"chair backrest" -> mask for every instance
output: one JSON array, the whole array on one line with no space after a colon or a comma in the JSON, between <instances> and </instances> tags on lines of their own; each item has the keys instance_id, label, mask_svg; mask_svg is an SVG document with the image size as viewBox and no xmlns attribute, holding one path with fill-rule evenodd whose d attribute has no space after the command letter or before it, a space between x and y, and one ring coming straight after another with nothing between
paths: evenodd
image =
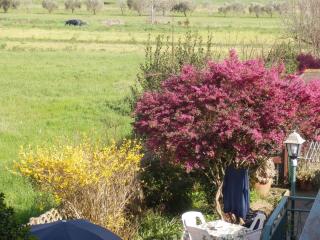
<instances>
[{"instance_id":1,"label":"chair backrest","mask_svg":"<svg viewBox=\"0 0 320 240\"><path fill-rule=\"evenodd\" d=\"M195 227L199 224L197 224L197 219L201 220L200 221L200 225L201 224L207 223L206 222L202 213L201 212L191 211L189 212L187 212L182 215L182 220L184 228L186 229L186 227Z\"/></svg>"},{"instance_id":2,"label":"chair backrest","mask_svg":"<svg viewBox=\"0 0 320 240\"><path fill-rule=\"evenodd\" d=\"M248 240L260 240L261 235L262 233L262 229L258 229L260 230L251 231L247 233L245 239Z\"/></svg>"},{"instance_id":3,"label":"chair backrest","mask_svg":"<svg viewBox=\"0 0 320 240\"><path fill-rule=\"evenodd\" d=\"M188 232L190 239L191 240L210 240L212 239L209 234L206 230L195 226L194 227L188 226L186 230Z\"/></svg>"},{"instance_id":4,"label":"chair backrest","mask_svg":"<svg viewBox=\"0 0 320 240\"><path fill-rule=\"evenodd\" d=\"M266 220L266 216L264 214L260 213L258 213L255 217L249 229L253 231L254 230L261 230L263 228L265 220ZM259 224L257 229L255 229L255 225L256 226L259 221Z\"/></svg>"}]
</instances>

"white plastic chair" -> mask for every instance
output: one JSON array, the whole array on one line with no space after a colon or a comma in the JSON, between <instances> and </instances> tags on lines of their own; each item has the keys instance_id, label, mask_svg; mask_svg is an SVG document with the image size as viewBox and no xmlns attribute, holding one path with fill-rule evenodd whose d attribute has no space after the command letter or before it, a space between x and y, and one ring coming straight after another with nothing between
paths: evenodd
<instances>
[{"instance_id":1,"label":"white plastic chair","mask_svg":"<svg viewBox=\"0 0 320 240\"><path fill-rule=\"evenodd\" d=\"M262 233L262 229L258 229L260 230L251 231L246 234L245 239L248 240L260 240L261 235Z\"/></svg>"},{"instance_id":2,"label":"white plastic chair","mask_svg":"<svg viewBox=\"0 0 320 240\"><path fill-rule=\"evenodd\" d=\"M212 238L209 234L205 229L202 229L198 227L195 227L187 226L187 231L189 235L190 239L191 240L211 240Z\"/></svg>"},{"instance_id":3,"label":"white plastic chair","mask_svg":"<svg viewBox=\"0 0 320 240\"><path fill-rule=\"evenodd\" d=\"M257 229L255 230L261 230L263 228L265 220L266 220L266 216L264 214L260 213L259 213L255 216L254 220L249 228L252 232L253 231L258 221L259 221L259 224Z\"/></svg>"},{"instance_id":4,"label":"white plastic chair","mask_svg":"<svg viewBox=\"0 0 320 240\"><path fill-rule=\"evenodd\" d=\"M197 221L198 218L200 222L200 224L198 225L204 224L206 223L205 219L202 213L201 212L191 211L189 212L187 212L182 215L182 219L183 225L185 230L187 230L187 227L196 227L198 226Z\"/></svg>"}]
</instances>

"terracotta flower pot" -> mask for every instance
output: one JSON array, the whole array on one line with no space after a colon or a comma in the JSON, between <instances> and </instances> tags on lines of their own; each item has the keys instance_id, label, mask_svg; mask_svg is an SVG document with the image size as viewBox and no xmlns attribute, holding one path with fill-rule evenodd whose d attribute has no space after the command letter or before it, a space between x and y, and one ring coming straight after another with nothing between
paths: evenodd
<instances>
[{"instance_id":1,"label":"terracotta flower pot","mask_svg":"<svg viewBox=\"0 0 320 240\"><path fill-rule=\"evenodd\" d=\"M257 182L254 184L254 188L260 196L267 196L270 191L273 180L272 179L268 179L270 180L265 184L264 184Z\"/></svg>"},{"instance_id":2,"label":"terracotta flower pot","mask_svg":"<svg viewBox=\"0 0 320 240\"><path fill-rule=\"evenodd\" d=\"M303 181L299 180L298 183L299 189L303 191L309 191L313 190L313 186L311 182L312 181Z\"/></svg>"}]
</instances>

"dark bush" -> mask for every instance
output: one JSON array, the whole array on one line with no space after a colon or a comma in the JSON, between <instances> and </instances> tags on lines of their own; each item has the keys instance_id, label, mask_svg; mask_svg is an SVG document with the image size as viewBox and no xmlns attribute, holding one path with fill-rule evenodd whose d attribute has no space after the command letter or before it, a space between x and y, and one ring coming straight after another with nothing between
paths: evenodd
<instances>
[{"instance_id":1,"label":"dark bush","mask_svg":"<svg viewBox=\"0 0 320 240\"><path fill-rule=\"evenodd\" d=\"M0 239L3 240L30 240L34 238L29 237L29 229L19 224L14 212L13 208L9 207L8 208L4 202L4 194L0 192Z\"/></svg>"},{"instance_id":2,"label":"dark bush","mask_svg":"<svg viewBox=\"0 0 320 240\"><path fill-rule=\"evenodd\" d=\"M302 53L297 56L297 60L299 64L298 65L298 70L300 71L304 71L306 69L320 69L320 59L318 58L316 58L310 54L304 54Z\"/></svg>"},{"instance_id":3,"label":"dark bush","mask_svg":"<svg viewBox=\"0 0 320 240\"><path fill-rule=\"evenodd\" d=\"M191 193L193 185L193 178L180 166L174 165L167 163L162 163L159 159L150 156L150 159L144 161L144 171L141 177L142 183L142 188L144 193L145 201L146 206L150 208L156 209L161 212L180 213L188 209L192 206Z\"/></svg>"}]
</instances>

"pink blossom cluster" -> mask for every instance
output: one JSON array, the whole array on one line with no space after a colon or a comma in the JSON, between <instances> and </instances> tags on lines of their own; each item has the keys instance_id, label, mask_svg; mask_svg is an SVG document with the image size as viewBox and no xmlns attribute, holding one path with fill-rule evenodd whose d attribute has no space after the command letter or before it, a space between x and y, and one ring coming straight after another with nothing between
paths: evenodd
<instances>
[{"instance_id":1,"label":"pink blossom cluster","mask_svg":"<svg viewBox=\"0 0 320 240\"><path fill-rule=\"evenodd\" d=\"M134 124L136 132L145 137L148 148L156 152L166 153L172 160L184 164L189 169L202 167L216 159L231 159L236 162L254 163L259 156L267 156L281 149L288 132L301 123L305 123L304 131L311 136L314 132L314 128L319 127L319 122L320 86L319 82L312 82L309 87L299 78L293 75L285 76L283 65L267 69L262 60L241 61L233 49L229 57L222 62L208 62L207 67L199 72L193 66L185 66L179 76L172 77L163 82L161 92L146 92L138 102L135 111L136 120ZM316 121L318 125L308 124ZM318 93L312 92L316 87Z\"/></svg>"},{"instance_id":2,"label":"pink blossom cluster","mask_svg":"<svg viewBox=\"0 0 320 240\"><path fill-rule=\"evenodd\" d=\"M302 53L297 56L298 65L298 69L301 73L302 72L306 69L320 69L320 59L316 58L310 54L306 54Z\"/></svg>"}]
</instances>

